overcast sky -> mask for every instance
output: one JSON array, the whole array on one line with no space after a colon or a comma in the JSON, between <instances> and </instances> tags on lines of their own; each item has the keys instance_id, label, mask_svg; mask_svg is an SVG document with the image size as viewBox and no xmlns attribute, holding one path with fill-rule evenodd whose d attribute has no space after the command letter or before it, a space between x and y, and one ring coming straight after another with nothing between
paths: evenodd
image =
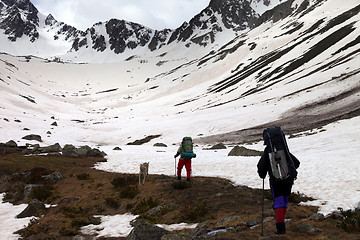
<instances>
[{"instance_id":1,"label":"overcast sky","mask_svg":"<svg viewBox=\"0 0 360 240\"><path fill-rule=\"evenodd\" d=\"M179 27L184 21L188 21L199 12L208 6L210 0L33 0L31 1L43 15L47 15L51 13L57 20L68 24L74 26L80 30L85 30L100 21L105 22L112 18L123 19L129 21L138 23L154 29L161 30L165 28L169 28L173 29Z\"/></svg>"}]
</instances>

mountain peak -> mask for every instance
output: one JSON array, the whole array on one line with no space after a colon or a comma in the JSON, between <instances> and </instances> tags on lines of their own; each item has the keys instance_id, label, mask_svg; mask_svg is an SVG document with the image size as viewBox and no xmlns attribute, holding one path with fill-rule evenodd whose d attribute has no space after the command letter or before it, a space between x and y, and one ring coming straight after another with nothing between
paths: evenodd
<instances>
[{"instance_id":1,"label":"mountain peak","mask_svg":"<svg viewBox=\"0 0 360 240\"><path fill-rule=\"evenodd\" d=\"M16 41L16 39L21 37L25 35L29 37L31 42L34 42L39 36L37 29L39 25L38 11L34 5L28 0L2 0L2 12L3 18L0 19L0 29L3 29L5 34L8 35L8 39L11 41Z\"/></svg>"},{"instance_id":2,"label":"mountain peak","mask_svg":"<svg viewBox=\"0 0 360 240\"><path fill-rule=\"evenodd\" d=\"M53 25L57 22L55 18L54 18L52 14L50 14L46 17L45 22L45 24L48 25L52 26Z\"/></svg>"},{"instance_id":3,"label":"mountain peak","mask_svg":"<svg viewBox=\"0 0 360 240\"><path fill-rule=\"evenodd\" d=\"M283 0L211 0L208 6L198 14L188 21L187 21L176 29L153 30L142 25L124 20L111 19L102 23L95 24L84 32L80 31L73 27L58 21L50 14L46 17L40 17L42 23L40 23L38 10L31 2L31 0L0 0L1 15L0 22L0 28L11 42L16 42L18 38L25 36L29 37L30 42L35 42L43 32L53 33L52 38L47 34L46 41L57 41L56 45L62 41L70 48L65 52L75 52L80 51L91 52L90 55L105 51L106 50L115 54L120 54L129 50L129 55L135 49L152 52L162 47L167 45L180 43L181 46L187 48L194 46L210 47L212 49L231 40L242 33L255 27L258 21L259 15L252 7L253 3L270 7L275 4ZM53 43L49 43L48 46L53 46ZM41 45L44 43L38 43L37 45ZM15 52L15 54L24 54Z\"/></svg>"}]
</instances>

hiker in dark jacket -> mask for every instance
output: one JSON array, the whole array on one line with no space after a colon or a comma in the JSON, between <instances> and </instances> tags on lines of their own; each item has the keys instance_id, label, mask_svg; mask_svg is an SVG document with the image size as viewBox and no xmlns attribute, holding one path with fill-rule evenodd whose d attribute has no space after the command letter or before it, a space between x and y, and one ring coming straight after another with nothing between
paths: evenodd
<instances>
[{"instance_id":1,"label":"hiker in dark jacket","mask_svg":"<svg viewBox=\"0 0 360 240\"><path fill-rule=\"evenodd\" d=\"M294 181L294 177L290 176L283 180L276 179L272 171L269 155L270 150L270 146L266 146L264 152L257 165L258 173L261 179L265 179L266 175L269 174L270 181L270 185L272 192L274 200L273 208L275 212L276 226L276 234L286 234L285 225L285 216L288 204L288 201ZM289 152L292 161L295 168L297 169L300 164L299 160L293 155Z\"/></svg>"}]
</instances>

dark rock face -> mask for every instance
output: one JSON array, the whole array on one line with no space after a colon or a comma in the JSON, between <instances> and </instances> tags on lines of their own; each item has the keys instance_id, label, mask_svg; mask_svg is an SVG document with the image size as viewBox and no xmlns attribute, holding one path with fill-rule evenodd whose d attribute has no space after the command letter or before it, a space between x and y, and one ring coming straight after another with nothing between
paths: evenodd
<instances>
[{"instance_id":1,"label":"dark rock face","mask_svg":"<svg viewBox=\"0 0 360 240\"><path fill-rule=\"evenodd\" d=\"M3 29L5 34L8 35L8 39L11 41L16 41L16 39L21 37L24 35L29 37L31 42L33 42L39 38L39 34L37 30L37 26L39 25L38 11L32 3L28 0L21 1L11 0L3 0L4 5L0 8L4 9L4 14L5 18L0 21L0 29ZM22 16L21 12L25 11L29 14Z\"/></svg>"},{"instance_id":2,"label":"dark rock face","mask_svg":"<svg viewBox=\"0 0 360 240\"><path fill-rule=\"evenodd\" d=\"M138 220L134 223L134 227L130 234L126 237L126 240L143 240L148 239L157 240L161 240L163 235L171 233L161 228L154 225L150 224L143 220Z\"/></svg>"},{"instance_id":3,"label":"dark rock face","mask_svg":"<svg viewBox=\"0 0 360 240\"><path fill-rule=\"evenodd\" d=\"M200 45L205 46L210 43L214 43L218 32L224 31L221 26L223 24L225 28L233 30L235 32L242 31L248 28L253 28L258 17L247 1L223 0L212 0L207 8L197 15L187 23L185 22L182 26L175 30L170 38L169 43L176 41L185 41L189 40L194 43ZM200 35L195 34L199 31L203 33ZM217 18L221 15L221 19Z\"/></svg>"},{"instance_id":4,"label":"dark rock face","mask_svg":"<svg viewBox=\"0 0 360 240\"><path fill-rule=\"evenodd\" d=\"M18 218L22 218L34 216L38 214L41 210L45 209L45 205L43 203L36 199L33 199L28 205L21 213L16 216Z\"/></svg>"},{"instance_id":5,"label":"dark rock face","mask_svg":"<svg viewBox=\"0 0 360 240\"><path fill-rule=\"evenodd\" d=\"M166 41L168 38L168 37L173 31L169 29L165 29L160 31L155 31L155 33L150 42L148 46L148 48L152 51L157 50L155 49L159 49L163 46L166 45Z\"/></svg>"},{"instance_id":6,"label":"dark rock face","mask_svg":"<svg viewBox=\"0 0 360 240\"><path fill-rule=\"evenodd\" d=\"M267 11L263 14L260 17L257 21L255 25L255 27L260 25L265 22L270 20L270 19L274 22L276 22L282 19L283 19L293 13L294 9L292 9L292 5L294 1L295 0L289 0L285 2L284 2L272 9Z\"/></svg>"},{"instance_id":7,"label":"dark rock face","mask_svg":"<svg viewBox=\"0 0 360 240\"><path fill-rule=\"evenodd\" d=\"M248 26L250 29L254 28L256 20L258 19L258 17L254 10L251 7L249 1L243 1L225 0L219 1L211 0L210 5L214 10L216 12L220 13L222 17L222 21L227 29L232 29L238 31L245 30Z\"/></svg>"},{"instance_id":8,"label":"dark rock face","mask_svg":"<svg viewBox=\"0 0 360 240\"><path fill-rule=\"evenodd\" d=\"M45 20L45 24L48 25L52 26L53 25L57 22L56 21L54 17L50 14L49 14Z\"/></svg>"},{"instance_id":9,"label":"dark rock face","mask_svg":"<svg viewBox=\"0 0 360 240\"><path fill-rule=\"evenodd\" d=\"M29 140L33 140L37 141L42 142L42 139L40 135L32 134L28 135L27 135L22 138L22 139Z\"/></svg>"},{"instance_id":10,"label":"dark rock face","mask_svg":"<svg viewBox=\"0 0 360 240\"><path fill-rule=\"evenodd\" d=\"M0 23L0 29L4 29L4 34L7 35L9 40L15 42L19 38L25 36L29 37L31 43L35 41L39 38L38 26L39 28L39 19L38 15L39 13L36 7L28 0L16 1L18 0L3 0L0 3L0 8L2 11ZM45 24L52 27L56 27L58 30L54 36L54 40L58 40L61 35L64 35L65 40L71 40L84 33L69 25L65 24L61 22L57 22L54 17L50 13L45 20Z\"/></svg>"},{"instance_id":11,"label":"dark rock face","mask_svg":"<svg viewBox=\"0 0 360 240\"><path fill-rule=\"evenodd\" d=\"M106 31L109 36L109 42L111 51L112 49L116 53L122 53L127 48L133 49L139 46L143 47L150 41L151 35L154 31L150 29L138 24L124 21L123 20L112 19L106 23Z\"/></svg>"},{"instance_id":12,"label":"dark rock face","mask_svg":"<svg viewBox=\"0 0 360 240\"><path fill-rule=\"evenodd\" d=\"M187 47L193 44L202 46L206 46L215 42L219 33L226 31L232 31L236 33L253 28L267 20L277 21L293 13L292 4L294 0L284 2L272 10L266 12L259 18L258 14L251 8L249 0L211 0L209 6L195 16L188 22L184 22L181 26L176 29L153 30L142 25L122 20L112 19L104 23L97 23L85 31L81 31L71 26L61 22L57 22L51 14L47 16L44 23L46 27L58 29L53 37L54 41L64 39L72 43L71 51L78 51L85 48L92 49L98 52L102 52L109 49L116 54L121 54L127 49L145 48L151 51L154 51L166 45L179 42L184 42ZM24 36L28 36L31 42L36 41L39 37L38 29L39 25L38 9L28 0L1 0L0 3L1 14L0 27L8 37L9 41L14 41ZM270 0L263 0L264 5L269 4Z\"/></svg>"},{"instance_id":13,"label":"dark rock face","mask_svg":"<svg viewBox=\"0 0 360 240\"><path fill-rule=\"evenodd\" d=\"M253 28L258 18L258 16L250 6L249 1L225 0L212 0L210 5L188 22L184 22L180 27L174 30L166 29L158 31L150 29L138 24L122 20L112 19L105 23L100 23L96 24L91 28L86 31L86 35L80 36L75 39L71 50L76 51L83 47L87 47L91 44L92 48L101 52L109 47L114 53L119 54L123 53L127 49L133 49L141 47L146 47L151 51L158 49L165 45L175 42L188 42L187 46L191 43L204 46L215 42L218 33L223 31L222 26L235 32L242 31L248 28ZM98 33L98 28L105 28L107 34L110 42L105 41L106 37ZM86 39L89 34L93 42L88 43Z\"/></svg>"}]
</instances>

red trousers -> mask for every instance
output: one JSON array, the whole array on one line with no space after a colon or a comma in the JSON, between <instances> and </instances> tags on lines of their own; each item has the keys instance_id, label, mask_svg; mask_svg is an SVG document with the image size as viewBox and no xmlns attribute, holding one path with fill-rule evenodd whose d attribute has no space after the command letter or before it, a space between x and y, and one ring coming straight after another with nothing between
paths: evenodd
<instances>
[{"instance_id":1,"label":"red trousers","mask_svg":"<svg viewBox=\"0 0 360 240\"><path fill-rule=\"evenodd\" d=\"M179 159L177 174L178 177L181 177L181 172L184 165L185 165L185 167L187 171L187 178L190 178L191 176L191 160Z\"/></svg>"},{"instance_id":2,"label":"red trousers","mask_svg":"<svg viewBox=\"0 0 360 240\"><path fill-rule=\"evenodd\" d=\"M276 223L285 222L285 216L287 208L278 208L273 210L275 210L275 215Z\"/></svg>"}]
</instances>

